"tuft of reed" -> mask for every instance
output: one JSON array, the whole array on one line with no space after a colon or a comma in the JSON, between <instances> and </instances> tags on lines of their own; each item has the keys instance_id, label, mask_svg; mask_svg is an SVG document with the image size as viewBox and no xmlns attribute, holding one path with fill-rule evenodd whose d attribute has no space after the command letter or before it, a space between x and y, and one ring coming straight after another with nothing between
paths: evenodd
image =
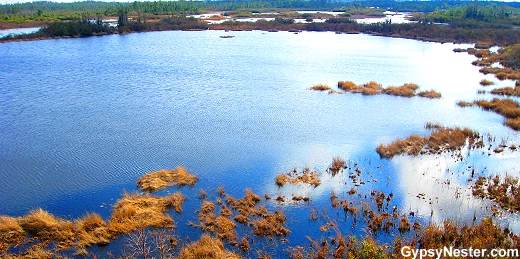
<instances>
[{"instance_id":1,"label":"tuft of reed","mask_svg":"<svg viewBox=\"0 0 520 259\"><path fill-rule=\"evenodd\" d=\"M343 169L345 168L346 162L345 160L340 157L334 157L331 165L329 168L329 170L333 176L334 176Z\"/></svg>"},{"instance_id":2,"label":"tuft of reed","mask_svg":"<svg viewBox=\"0 0 520 259\"><path fill-rule=\"evenodd\" d=\"M480 85L484 86L488 86L496 84L494 82L486 79L482 79L480 82Z\"/></svg>"},{"instance_id":3,"label":"tuft of reed","mask_svg":"<svg viewBox=\"0 0 520 259\"><path fill-rule=\"evenodd\" d=\"M491 90L490 93L497 95L514 96L520 96L520 86L516 85L515 88L509 87L499 88Z\"/></svg>"},{"instance_id":4,"label":"tuft of reed","mask_svg":"<svg viewBox=\"0 0 520 259\"><path fill-rule=\"evenodd\" d=\"M422 91L417 94L418 96L426 98L434 99L438 99L442 97L441 93L437 92L433 90L428 90L430 91Z\"/></svg>"},{"instance_id":5,"label":"tuft of reed","mask_svg":"<svg viewBox=\"0 0 520 259\"><path fill-rule=\"evenodd\" d=\"M7 251L11 247L20 245L24 242L26 234L18 222L17 218L6 216L0 216L0 253Z\"/></svg>"},{"instance_id":6,"label":"tuft of reed","mask_svg":"<svg viewBox=\"0 0 520 259\"><path fill-rule=\"evenodd\" d=\"M21 228L27 233L37 238L42 242L46 244L51 242L55 242L58 249L64 249L69 248L74 244L75 238L75 225L70 221L56 217L48 212L41 209L37 209L30 212L18 221Z\"/></svg>"},{"instance_id":7,"label":"tuft of reed","mask_svg":"<svg viewBox=\"0 0 520 259\"><path fill-rule=\"evenodd\" d=\"M277 211L273 212L275 213L269 214L264 217L259 218L252 221L251 224L253 228L253 234L257 236L269 236L273 237L278 236L278 237L287 235L292 232L283 226L286 222L286 218L282 211Z\"/></svg>"},{"instance_id":8,"label":"tuft of reed","mask_svg":"<svg viewBox=\"0 0 520 259\"><path fill-rule=\"evenodd\" d=\"M311 90L320 91L324 91L331 90L331 88L327 85L321 84L317 84L319 85L315 85L310 88Z\"/></svg>"},{"instance_id":9,"label":"tuft of reed","mask_svg":"<svg viewBox=\"0 0 520 259\"><path fill-rule=\"evenodd\" d=\"M520 131L520 117L518 118L510 119L506 119L505 124L509 127L513 129L513 130Z\"/></svg>"},{"instance_id":10,"label":"tuft of reed","mask_svg":"<svg viewBox=\"0 0 520 259\"><path fill-rule=\"evenodd\" d=\"M111 232L109 231L107 223L96 213L87 213L82 219L76 220L76 225L78 240L77 245L79 249L89 247L93 245L106 245L110 243L110 240L113 236Z\"/></svg>"},{"instance_id":11,"label":"tuft of reed","mask_svg":"<svg viewBox=\"0 0 520 259\"><path fill-rule=\"evenodd\" d=\"M405 84L405 85L397 87L394 86L390 86L386 88L381 92L388 95L389 95L405 97L411 97L415 96L415 90L419 87L415 84Z\"/></svg>"},{"instance_id":12,"label":"tuft of reed","mask_svg":"<svg viewBox=\"0 0 520 259\"><path fill-rule=\"evenodd\" d=\"M462 107L470 107L474 105L474 103L473 102L469 102L460 100L456 102L457 106Z\"/></svg>"},{"instance_id":13,"label":"tuft of reed","mask_svg":"<svg viewBox=\"0 0 520 259\"><path fill-rule=\"evenodd\" d=\"M192 186L198 181L198 177L189 173L184 167L178 167L172 170L165 170L165 169L149 173L143 176L139 179L137 183L137 187L144 191L151 192L155 192L169 186L182 186L187 185Z\"/></svg>"},{"instance_id":14,"label":"tuft of reed","mask_svg":"<svg viewBox=\"0 0 520 259\"><path fill-rule=\"evenodd\" d=\"M203 234L199 240L195 242L189 244L183 247L179 255L179 258L186 258L184 259L192 258L219 259L224 258L231 259L237 259L241 258L240 256L224 249L224 245L222 241L217 238L213 238L207 234Z\"/></svg>"},{"instance_id":15,"label":"tuft of reed","mask_svg":"<svg viewBox=\"0 0 520 259\"><path fill-rule=\"evenodd\" d=\"M130 233L136 230L148 227L169 228L173 228L175 227L173 219L168 214L164 213L171 208L176 206L184 201L184 197L181 201L176 201L180 196L174 194L168 197L154 197L147 194L146 195L132 194L125 193L122 199L117 201L113 208L111 217L109 220L109 230L116 234L125 234Z\"/></svg>"},{"instance_id":16,"label":"tuft of reed","mask_svg":"<svg viewBox=\"0 0 520 259\"><path fill-rule=\"evenodd\" d=\"M343 90L349 92L358 87L354 82L350 81L339 81L338 84L338 88Z\"/></svg>"}]
</instances>

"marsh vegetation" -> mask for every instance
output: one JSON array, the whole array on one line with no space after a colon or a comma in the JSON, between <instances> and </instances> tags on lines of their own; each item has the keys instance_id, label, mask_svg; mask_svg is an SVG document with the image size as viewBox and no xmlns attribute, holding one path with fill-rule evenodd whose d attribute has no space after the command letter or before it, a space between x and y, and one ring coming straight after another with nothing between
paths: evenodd
<instances>
[{"instance_id":1,"label":"marsh vegetation","mask_svg":"<svg viewBox=\"0 0 520 259\"><path fill-rule=\"evenodd\" d=\"M416 91L419 89L419 85L412 83L406 83L401 86L390 86L385 88L380 84L374 81L360 85L358 85L351 81L338 81L338 88L346 92L356 93L360 93L364 95L376 95L383 94L396 96L407 97L411 97L418 96L432 99L436 99L441 98L441 94L433 90L423 91L417 93Z\"/></svg>"}]
</instances>

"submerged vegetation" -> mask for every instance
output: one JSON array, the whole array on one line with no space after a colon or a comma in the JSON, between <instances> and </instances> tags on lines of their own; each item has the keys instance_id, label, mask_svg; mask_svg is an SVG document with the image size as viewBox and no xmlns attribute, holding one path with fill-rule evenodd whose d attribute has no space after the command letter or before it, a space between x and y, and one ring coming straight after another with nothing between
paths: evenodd
<instances>
[{"instance_id":1,"label":"submerged vegetation","mask_svg":"<svg viewBox=\"0 0 520 259\"><path fill-rule=\"evenodd\" d=\"M488 199L493 201L499 206L503 209L513 212L520 212L520 186L518 177L506 176L502 178L496 174L495 176L483 177L482 176L477 179L472 187L472 191L473 195L484 199Z\"/></svg>"}]
</instances>

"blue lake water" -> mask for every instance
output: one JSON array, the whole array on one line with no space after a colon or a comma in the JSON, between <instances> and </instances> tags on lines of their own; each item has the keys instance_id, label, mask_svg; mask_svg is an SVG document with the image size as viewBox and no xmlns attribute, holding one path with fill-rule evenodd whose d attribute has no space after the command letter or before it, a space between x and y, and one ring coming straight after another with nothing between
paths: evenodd
<instances>
[{"instance_id":1,"label":"blue lake water","mask_svg":"<svg viewBox=\"0 0 520 259\"><path fill-rule=\"evenodd\" d=\"M483 75L470 63L476 58L464 53L453 53L452 48L470 46L422 42L413 40L322 32L289 33L204 31L198 32L170 31L0 44L0 214L18 216L40 207L67 219L80 217L90 210L108 218L111 206L125 191L136 191L135 182L143 173L182 165L201 179L194 188L180 188L189 197L184 211L193 211L200 205L196 196L202 187L215 197L214 191L219 185L236 197L242 197L246 187L261 195L281 196L304 195L311 197L311 203L297 205L268 202L270 208L283 208L289 216L290 240L306 240L305 236L313 231L305 227L309 208L330 208L329 196L332 190L343 197L352 187L344 173L332 178L324 172L334 156L339 156L362 167L364 179L371 182L358 188L367 191L377 189L395 193L394 203L403 211L410 211L440 221L445 218L459 219L475 215L485 215L486 202L471 198L467 189L468 165L481 172L519 175L520 169L519 154L510 151L489 155L483 151L474 151L461 162L452 156L397 157L391 160L381 160L375 150L377 145L415 134L426 135L425 122L439 122L447 126L469 127L483 134L491 133L497 140L519 145L519 134L503 125L503 117L475 108L459 108L455 101L492 97L477 93L481 79L493 80L500 86L513 86L515 82L495 80L491 75ZM408 98L351 94L334 95L308 90L314 84L327 84L334 88L338 81L349 80L360 84L375 80L385 86L418 83L423 91L433 89L442 93L442 99ZM316 188L301 186L276 187L274 177L280 173L306 166L322 172L322 185ZM188 213L173 216L179 224L178 232L194 231L185 224L197 216ZM415 197L421 192L435 201L431 204ZM517 220L515 216L505 216L505 220L515 228ZM232 35L236 37L224 39L220 35ZM440 183L451 179L449 186ZM458 192L461 198L453 199Z\"/></svg>"}]
</instances>

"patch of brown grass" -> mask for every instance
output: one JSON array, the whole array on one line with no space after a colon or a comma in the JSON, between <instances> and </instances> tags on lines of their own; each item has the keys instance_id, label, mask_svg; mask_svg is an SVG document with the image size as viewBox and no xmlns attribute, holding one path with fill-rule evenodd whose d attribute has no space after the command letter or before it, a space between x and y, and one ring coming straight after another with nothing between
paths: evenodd
<instances>
[{"instance_id":1,"label":"patch of brown grass","mask_svg":"<svg viewBox=\"0 0 520 259\"><path fill-rule=\"evenodd\" d=\"M350 81L339 81L338 84L338 88L343 90L349 92L358 87L354 82Z\"/></svg>"},{"instance_id":2,"label":"patch of brown grass","mask_svg":"<svg viewBox=\"0 0 520 259\"><path fill-rule=\"evenodd\" d=\"M275 181L278 186L283 187L286 183L290 183L295 184L302 183L312 185L316 187L317 186L321 184L321 181L317 178L319 177L318 173L315 172L306 167L307 168L304 168L302 172L298 172L296 168L291 172L287 173L283 173L275 177Z\"/></svg>"},{"instance_id":3,"label":"patch of brown grass","mask_svg":"<svg viewBox=\"0 0 520 259\"><path fill-rule=\"evenodd\" d=\"M182 249L179 255L179 259L196 259L200 258L207 259L223 259L221 258L237 259L241 258L240 256L224 249L224 245L220 239L216 238L212 238L209 234L205 234L197 241L189 244Z\"/></svg>"},{"instance_id":4,"label":"patch of brown grass","mask_svg":"<svg viewBox=\"0 0 520 259\"><path fill-rule=\"evenodd\" d=\"M433 90L428 90L430 91L422 91L417 94L418 96L426 98L434 99L438 99L442 97L441 93L437 92Z\"/></svg>"},{"instance_id":5,"label":"patch of brown grass","mask_svg":"<svg viewBox=\"0 0 520 259\"><path fill-rule=\"evenodd\" d=\"M493 201L497 204L502 208L509 211L514 212L520 212L520 181L518 177L506 176L504 179L497 175L486 178L484 177L480 177L477 179L472 187L472 194L477 197L481 198L485 198Z\"/></svg>"},{"instance_id":6,"label":"patch of brown grass","mask_svg":"<svg viewBox=\"0 0 520 259\"><path fill-rule=\"evenodd\" d=\"M331 88L327 85L321 84L317 84L319 85L315 85L310 88L311 90L322 91L330 90Z\"/></svg>"},{"instance_id":7,"label":"patch of brown grass","mask_svg":"<svg viewBox=\"0 0 520 259\"><path fill-rule=\"evenodd\" d=\"M474 105L474 103L473 102L461 101L457 101L456 105L457 104L460 107L470 107Z\"/></svg>"},{"instance_id":8,"label":"patch of brown grass","mask_svg":"<svg viewBox=\"0 0 520 259\"><path fill-rule=\"evenodd\" d=\"M486 79L482 79L480 82L480 85L484 86L488 86L496 84L494 82Z\"/></svg>"},{"instance_id":9,"label":"patch of brown grass","mask_svg":"<svg viewBox=\"0 0 520 259\"><path fill-rule=\"evenodd\" d=\"M520 117L520 104L512 99L502 99L494 98L490 101L484 100L479 100L475 101L475 104L486 110L491 110L507 118L514 119Z\"/></svg>"},{"instance_id":10,"label":"patch of brown grass","mask_svg":"<svg viewBox=\"0 0 520 259\"><path fill-rule=\"evenodd\" d=\"M251 224L253 228L253 234L257 236L272 236L270 237L279 236L284 236L288 235L291 231L284 227L285 221L286 223L286 218L282 211L277 211L273 212L275 213L269 214L264 217L259 218L252 221Z\"/></svg>"},{"instance_id":11,"label":"patch of brown grass","mask_svg":"<svg viewBox=\"0 0 520 259\"><path fill-rule=\"evenodd\" d=\"M17 218L5 216L0 216L0 253L7 251L11 246L15 246L20 245L24 241L26 234L25 232L19 224Z\"/></svg>"},{"instance_id":12,"label":"patch of brown grass","mask_svg":"<svg viewBox=\"0 0 520 259\"><path fill-rule=\"evenodd\" d=\"M345 168L346 162L345 160L340 157L334 157L331 165L329 168L329 170L332 174L333 176L337 174L340 171Z\"/></svg>"},{"instance_id":13,"label":"patch of brown grass","mask_svg":"<svg viewBox=\"0 0 520 259\"><path fill-rule=\"evenodd\" d=\"M87 213L83 218L76 221L76 224L78 240L77 247L82 248L89 247L93 245L105 245L109 244L112 237L107 224L98 214L94 213Z\"/></svg>"},{"instance_id":14,"label":"patch of brown grass","mask_svg":"<svg viewBox=\"0 0 520 259\"><path fill-rule=\"evenodd\" d=\"M520 118L516 118L514 119L506 119L505 124L509 127L517 131L520 131Z\"/></svg>"},{"instance_id":15,"label":"patch of brown grass","mask_svg":"<svg viewBox=\"0 0 520 259\"><path fill-rule=\"evenodd\" d=\"M413 87L409 87L409 86L405 84L405 85L397 87L393 86L390 86L384 89L382 93L389 95L405 97L411 97L415 96L415 90ZM414 86L416 85L411 85Z\"/></svg>"},{"instance_id":16,"label":"patch of brown grass","mask_svg":"<svg viewBox=\"0 0 520 259\"><path fill-rule=\"evenodd\" d=\"M189 173L184 167L178 167L172 170L165 170L165 169L154 172L149 173L143 176L139 179L137 183L137 187L145 191L150 192L155 192L169 186L182 186L187 185L192 186L198 181L198 177Z\"/></svg>"},{"instance_id":17,"label":"patch of brown grass","mask_svg":"<svg viewBox=\"0 0 520 259\"><path fill-rule=\"evenodd\" d=\"M520 86L516 85L515 88L509 87L499 88L491 90L490 93L498 95L513 96L520 96Z\"/></svg>"},{"instance_id":18,"label":"patch of brown grass","mask_svg":"<svg viewBox=\"0 0 520 259\"><path fill-rule=\"evenodd\" d=\"M466 144L466 140L469 140L470 147L474 147L480 137L478 133L466 128L463 129L459 128L448 128L440 126L437 126L429 136L422 137L418 135L413 135L403 140L399 139L387 145L382 144L377 147L376 150L382 158L391 158L396 155L401 154L406 154L414 156L421 154L437 154L448 151L454 151L461 148Z\"/></svg>"},{"instance_id":19,"label":"patch of brown grass","mask_svg":"<svg viewBox=\"0 0 520 259\"><path fill-rule=\"evenodd\" d=\"M132 194L125 193L122 199L118 200L113 209L111 217L109 221L109 228L113 233L120 234L130 233L138 229L149 227L166 228L171 228L175 227L173 219L164 212L177 205L182 204L183 200L179 201L175 199L178 195L172 195L168 197L154 197L147 194L146 195Z\"/></svg>"},{"instance_id":20,"label":"patch of brown grass","mask_svg":"<svg viewBox=\"0 0 520 259\"><path fill-rule=\"evenodd\" d=\"M48 212L41 209L37 209L30 212L18 221L20 226L25 232L38 238L41 242L45 243L56 242L57 248L60 249L65 249L70 247L74 244L75 238L75 229L74 224L70 221L56 217Z\"/></svg>"}]
</instances>

